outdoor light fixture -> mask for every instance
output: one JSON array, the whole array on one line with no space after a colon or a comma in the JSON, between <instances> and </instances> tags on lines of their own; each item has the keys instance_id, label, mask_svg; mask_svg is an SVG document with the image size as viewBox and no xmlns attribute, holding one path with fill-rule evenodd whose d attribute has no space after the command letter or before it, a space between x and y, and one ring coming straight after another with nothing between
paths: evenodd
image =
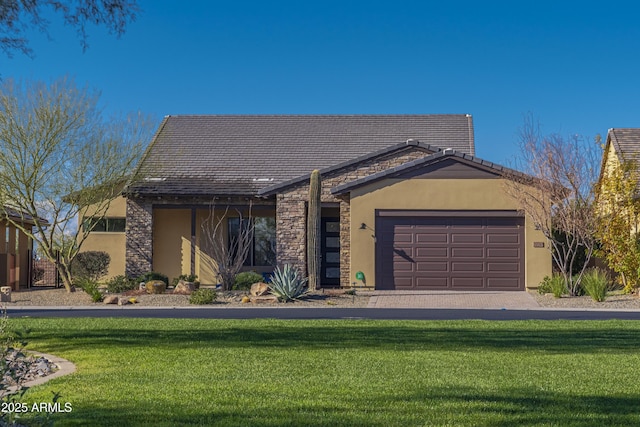
<instances>
[{"instance_id":1,"label":"outdoor light fixture","mask_svg":"<svg viewBox=\"0 0 640 427\"><path fill-rule=\"evenodd\" d=\"M361 223L360 227L359 229L363 230L367 229L367 225L365 223Z\"/></svg>"}]
</instances>

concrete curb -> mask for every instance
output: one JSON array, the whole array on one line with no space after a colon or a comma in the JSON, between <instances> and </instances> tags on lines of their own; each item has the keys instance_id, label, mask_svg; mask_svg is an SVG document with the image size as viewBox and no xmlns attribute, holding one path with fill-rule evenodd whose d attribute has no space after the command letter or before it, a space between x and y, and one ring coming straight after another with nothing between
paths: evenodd
<instances>
[{"instance_id":1,"label":"concrete curb","mask_svg":"<svg viewBox=\"0 0 640 427\"><path fill-rule=\"evenodd\" d=\"M58 367L57 371L49 375L35 379L31 381L25 382L23 385L26 387L31 387L43 384L53 379L71 374L76 371L76 366L71 362L65 359L58 357L54 355L44 353L32 351L27 351L28 354L46 358L47 359Z\"/></svg>"}]
</instances>

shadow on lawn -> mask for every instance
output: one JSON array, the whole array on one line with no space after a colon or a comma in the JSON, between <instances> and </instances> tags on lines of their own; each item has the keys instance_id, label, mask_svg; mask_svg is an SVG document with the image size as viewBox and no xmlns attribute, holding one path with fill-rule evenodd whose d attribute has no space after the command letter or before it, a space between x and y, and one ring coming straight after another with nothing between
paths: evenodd
<instances>
[{"instance_id":1,"label":"shadow on lawn","mask_svg":"<svg viewBox=\"0 0 640 427\"><path fill-rule=\"evenodd\" d=\"M251 426L357 426L428 425L489 425L493 426L532 425L588 426L597 425L640 425L640 415L638 404L640 394L624 396L601 396L597 395L579 396L522 388L511 389L496 393L460 387L436 388L417 393L396 393L392 396L379 394L354 396L348 402L323 400L313 404L290 401L286 403L281 402L275 407L260 406L234 409L232 404L224 408L215 408L207 412L204 408L181 415L179 411L168 411L162 405L136 409L128 401L109 407L76 407L72 413L59 415L56 419L63 424L92 425L154 425L159 426L198 425Z\"/></svg>"},{"instance_id":2,"label":"shadow on lawn","mask_svg":"<svg viewBox=\"0 0 640 427\"><path fill-rule=\"evenodd\" d=\"M201 349L225 347L334 349L374 348L400 350L429 350L470 351L479 350L506 351L528 349L535 351L562 353L625 353L636 354L640 349L640 329L634 326L622 327L616 322L589 327L579 322L571 324L557 322L555 327L548 323L519 323L517 327L505 327L489 322L479 322L470 327L468 323L460 322L447 324L410 322L360 321L327 323L308 321L191 321L187 323L173 323L175 329L167 328L163 320L128 319L128 329L106 329L100 325L101 319L77 319L84 322L76 328L77 322L69 321L55 331L53 337L51 323L58 319L45 320L49 326L41 329L35 324L31 325L30 339L52 341L57 349L77 348L84 345L94 347L119 345L126 346L197 348ZM95 322L96 328L87 327L87 322Z\"/></svg>"}]
</instances>

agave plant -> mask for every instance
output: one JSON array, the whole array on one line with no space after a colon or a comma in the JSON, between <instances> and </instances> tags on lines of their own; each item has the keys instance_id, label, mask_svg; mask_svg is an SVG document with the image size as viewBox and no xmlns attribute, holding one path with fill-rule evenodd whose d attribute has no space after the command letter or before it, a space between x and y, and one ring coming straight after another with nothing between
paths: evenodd
<instances>
[{"instance_id":1,"label":"agave plant","mask_svg":"<svg viewBox=\"0 0 640 427\"><path fill-rule=\"evenodd\" d=\"M307 284L307 278L303 276L300 270L286 263L281 269L278 265L272 274L271 281L268 285L272 294L276 295L280 300L285 302L297 299L304 295L308 291Z\"/></svg>"}]
</instances>

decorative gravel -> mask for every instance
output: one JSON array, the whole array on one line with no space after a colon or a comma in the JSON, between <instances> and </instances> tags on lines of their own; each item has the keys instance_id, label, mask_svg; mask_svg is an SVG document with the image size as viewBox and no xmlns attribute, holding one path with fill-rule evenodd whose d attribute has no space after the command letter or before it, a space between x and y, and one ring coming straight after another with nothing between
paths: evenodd
<instances>
[{"instance_id":1,"label":"decorative gravel","mask_svg":"<svg viewBox=\"0 0 640 427\"><path fill-rule=\"evenodd\" d=\"M554 298L553 294L540 294L536 292L531 292L531 294L536 300L541 307L565 309L563 308L579 309L583 308L605 310L640 310L640 299L637 294L629 295L618 293L614 293L608 296L605 301L601 302L594 301L591 297L587 296Z\"/></svg>"},{"instance_id":2,"label":"decorative gravel","mask_svg":"<svg viewBox=\"0 0 640 427\"><path fill-rule=\"evenodd\" d=\"M247 292L219 292L214 306L221 308L228 307L302 307L308 306L317 307L367 307L369 295L347 295L343 293L321 292L310 294L301 300L287 303L264 303L260 304L242 303L242 297L249 294ZM93 303L89 295L79 289L75 292L69 293L64 289L33 289L17 292L13 292L11 296L12 302L6 303L6 307L25 306L104 306L104 303ZM190 304L188 295L174 294L170 291L164 294L149 294L139 291L132 291L125 294L128 298L134 298L137 306L166 307L195 306Z\"/></svg>"}]
</instances>

